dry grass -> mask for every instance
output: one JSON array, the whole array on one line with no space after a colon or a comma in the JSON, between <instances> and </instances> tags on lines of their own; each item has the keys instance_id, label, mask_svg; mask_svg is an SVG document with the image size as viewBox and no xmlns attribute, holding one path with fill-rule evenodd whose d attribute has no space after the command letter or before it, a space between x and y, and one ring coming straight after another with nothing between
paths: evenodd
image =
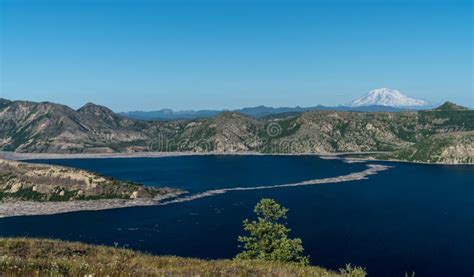
<instances>
[{"instance_id":1,"label":"dry grass","mask_svg":"<svg viewBox=\"0 0 474 277\"><path fill-rule=\"evenodd\" d=\"M154 256L125 249L66 242L55 240L49 240L21 238L5 239L1 238L0 243L0 276L146 276L316 276L365 276L365 272L359 268L347 267L339 272L332 272L315 266L300 266L292 264L283 264L252 261L218 260L204 260L167 256Z\"/></svg>"}]
</instances>

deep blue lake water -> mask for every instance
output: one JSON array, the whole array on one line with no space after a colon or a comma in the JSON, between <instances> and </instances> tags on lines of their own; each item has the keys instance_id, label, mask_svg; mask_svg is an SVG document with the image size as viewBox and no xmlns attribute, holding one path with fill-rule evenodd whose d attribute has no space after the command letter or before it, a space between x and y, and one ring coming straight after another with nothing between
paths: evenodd
<instances>
[{"instance_id":1,"label":"deep blue lake water","mask_svg":"<svg viewBox=\"0 0 474 277\"><path fill-rule=\"evenodd\" d=\"M0 219L0 236L26 236L55 238L99 244L124 246L153 253L205 258L231 258L238 252L237 236L242 234L242 219L253 217L253 207L263 197L273 198L289 209L288 222L293 236L302 238L305 249L313 264L333 269L341 268L347 263L365 267L370 276L404 276L405 272L416 272L416 276L474 276L474 166L453 166L371 162L393 166L393 168L371 176L366 180L309 186L247 191L233 191L223 194L164 206L142 207L41 216L16 217ZM242 187L291 183L312 179L338 176L366 169L366 163L345 163L340 160L325 160L311 156L190 156L186 157L90 159L35 161L87 169L119 179L154 185L177 187L193 193L219 188Z\"/></svg>"}]
</instances>

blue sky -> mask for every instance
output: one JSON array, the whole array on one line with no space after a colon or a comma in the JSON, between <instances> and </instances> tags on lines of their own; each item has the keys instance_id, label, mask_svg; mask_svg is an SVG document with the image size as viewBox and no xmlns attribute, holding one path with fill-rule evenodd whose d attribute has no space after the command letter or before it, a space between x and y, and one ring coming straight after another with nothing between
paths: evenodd
<instances>
[{"instance_id":1,"label":"blue sky","mask_svg":"<svg viewBox=\"0 0 474 277\"><path fill-rule=\"evenodd\" d=\"M84 0L80 1L0 0L1 35L0 40L1 64L0 98L59 102L77 108L89 101L108 106L117 111L138 110L151 110L163 108L184 109L225 108L230 109L263 104L270 106L303 106L344 104L374 88L387 87L399 90L406 94L436 102L448 100L474 107L473 76L473 1L431 0L299 1L132 1Z\"/></svg>"}]
</instances>

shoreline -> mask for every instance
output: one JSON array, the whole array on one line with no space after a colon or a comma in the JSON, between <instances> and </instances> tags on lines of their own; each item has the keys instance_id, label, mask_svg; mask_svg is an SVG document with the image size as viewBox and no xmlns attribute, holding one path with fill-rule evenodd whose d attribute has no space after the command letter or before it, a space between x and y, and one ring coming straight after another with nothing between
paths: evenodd
<instances>
[{"instance_id":1,"label":"shoreline","mask_svg":"<svg viewBox=\"0 0 474 277\"><path fill-rule=\"evenodd\" d=\"M13 160L19 161L43 159L47 160L68 159L96 159L119 158L154 158L175 157L198 156L217 156L221 155L238 156L292 156L316 156L325 159L340 159L349 162L365 162L374 161L400 163L436 165L448 165L452 166L467 165L474 165L474 163L457 163L435 162L412 161L391 159L379 159L372 157L363 157L365 158L351 157L347 158L343 155L368 155L386 153L381 151L357 152L343 152L321 153L266 153L247 151L249 152L138 152L124 153L120 152L116 153L34 153L24 153L0 151L0 159Z\"/></svg>"},{"instance_id":2,"label":"shoreline","mask_svg":"<svg viewBox=\"0 0 474 277\"><path fill-rule=\"evenodd\" d=\"M51 160L58 159L93 159L110 158L152 158L169 157L192 156L202 156L225 155L241 155L243 156L248 155L263 156L267 155L278 156L310 156L331 157L335 157L343 155L366 155L383 153L387 152L343 152L321 153L264 153L251 151L243 152L163 152L135 152L125 153L121 152L113 153L24 153L0 151L0 159L15 160L22 160L45 159Z\"/></svg>"},{"instance_id":3,"label":"shoreline","mask_svg":"<svg viewBox=\"0 0 474 277\"><path fill-rule=\"evenodd\" d=\"M25 201L13 201L0 202L0 219L4 218L22 216L34 216L59 214L72 212L108 210L113 209L135 207L154 206L159 205L166 201L170 201L184 193L177 192L173 192L153 199L136 199L132 200L122 199L108 199L86 200L47 202Z\"/></svg>"}]
</instances>

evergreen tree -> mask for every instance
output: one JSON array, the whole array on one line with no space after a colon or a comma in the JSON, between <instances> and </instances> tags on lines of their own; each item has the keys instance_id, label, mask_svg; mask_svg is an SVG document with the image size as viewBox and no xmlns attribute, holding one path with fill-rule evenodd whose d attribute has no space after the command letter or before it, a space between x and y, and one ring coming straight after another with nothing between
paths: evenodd
<instances>
[{"instance_id":1,"label":"evergreen tree","mask_svg":"<svg viewBox=\"0 0 474 277\"><path fill-rule=\"evenodd\" d=\"M247 219L243 221L244 229L250 236L239 236L238 240L243 244L244 251L236 256L236 259L253 259L269 261L286 262L291 262L306 265L309 263L308 257L302 256L303 248L301 239L297 238L293 239L288 238L288 235L291 230L286 227L282 221L286 216L288 209L283 207L272 199L262 199L256 206L254 211L257 215L257 221L250 221Z\"/></svg>"}]
</instances>

